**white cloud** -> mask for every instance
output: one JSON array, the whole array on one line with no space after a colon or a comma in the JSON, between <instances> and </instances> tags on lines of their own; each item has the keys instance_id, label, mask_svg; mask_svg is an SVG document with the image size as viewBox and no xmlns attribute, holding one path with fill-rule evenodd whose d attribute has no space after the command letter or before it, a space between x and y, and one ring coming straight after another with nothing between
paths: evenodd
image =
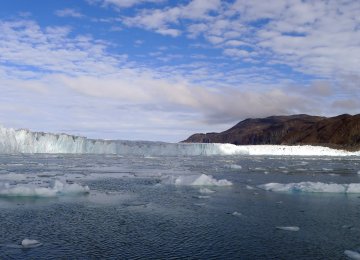
<instances>
[{"instance_id":1,"label":"white cloud","mask_svg":"<svg viewBox=\"0 0 360 260\"><path fill-rule=\"evenodd\" d=\"M80 18L84 17L84 15L77 11L73 9L67 8L65 9L63 9L55 11L55 15L59 16L60 17L69 17Z\"/></svg>"},{"instance_id":2,"label":"white cloud","mask_svg":"<svg viewBox=\"0 0 360 260\"><path fill-rule=\"evenodd\" d=\"M243 42L244 41L234 40L230 40L225 43L226 46L229 46L236 47L249 45Z\"/></svg>"},{"instance_id":3,"label":"white cloud","mask_svg":"<svg viewBox=\"0 0 360 260\"><path fill-rule=\"evenodd\" d=\"M200 77L210 78L209 71L199 68L193 71L187 78L177 72L175 67L166 73L127 62L124 57L109 54L107 50L107 44L87 36L70 36L70 30L65 27L53 27L41 28L36 22L26 20L13 22L0 21L0 30L5 33L0 35L0 71L3 76L0 81L1 85L33 93L40 96L36 98L37 105L32 110L39 111L47 107L59 106L59 114L55 116L57 109L49 110L45 116L53 124L62 119L65 108L71 104L77 104L81 106L87 106L90 99L97 106L103 107L104 100L127 106L138 106L137 114L148 111L149 107L154 110L153 118L161 114L157 109L166 107L166 112L176 114L186 111L187 115L201 122L231 122L245 116L254 115L258 116L290 112L294 109L304 106L303 100L295 95L286 94L280 90L258 91L244 91L231 87L227 87L221 90L217 88L216 84L210 88L204 84L196 84L191 81ZM81 119L77 119L76 125L81 124ZM212 77L222 77L213 73ZM289 111L289 101L292 105Z\"/></svg>"},{"instance_id":4,"label":"white cloud","mask_svg":"<svg viewBox=\"0 0 360 260\"><path fill-rule=\"evenodd\" d=\"M165 1L166 0L90 0L91 3L100 3L104 6L112 5L113 6L120 8L128 8L133 6L142 4L147 3L161 3Z\"/></svg>"},{"instance_id":5,"label":"white cloud","mask_svg":"<svg viewBox=\"0 0 360 260\"><path fill-rule=\"evenodd\" d=\"M169 8L161 9L156 9L144 10L134 17L125 17L123 20L124 23L129 26L134 26L148 29L149 30L154 30L161 34L167 34L172 36L176 36L180 35L180 31L175 29L169 29L168 25L172 23L177 24L180 19L201 20L207 20L209 12L213 11L220 7L222 1L218 0L210 0L206 1L198 0L192 0L186 5L181 5Z\"/></svg>"},{"instance_id":6,"label":"white cloud","mask_svg":"<svg viewBox=\"0 0 360 260\"><path fill-rule=\"evenodd\" d=\"M181 33L181 31L176 29L167 28L164 28L156 30L157 33L164 35L173 36L171 37L176 37L180 35Z\"/></svg>"},{"instance_id":7,"label":"white cloud","mask_svg":"<svg viewBox=\"0 0 360 260\"><path fill-rule=\"evenodd\" d=\"M306 113L335 113L344 109L346 104L334 100L341 89L348 89L348 93L341 100L353 99L352 91L359 89L354 82L359 80L350 73L337 80L336 84L328 86L327 79L312 86L300 86L310 91L299 90L299 86L288 89L289 79L270 67L228 69L228 61L220 60L211 64L207 58L204 62L152 67L129 61L125 55L114 54L109 51L109 43L91 37L77 34L67 27L42 27L34 21L22 20L20 21L0 21L0 80L2 105L11 106L11 101L16 100L18 110L0 114L0 121L11 115L14 126L25 127L37 116L41 116L48 123L46 130L54 130L58 124L71 132L101 131L105 132L118 127L123 130L112 134L126 134L129 138L132 132L143 130L143 136L149 133L164 132L165 125L173 135L178 129L184 133L184 137L199 128L206 129L209 123L221 125L234 123L246 117L259 117L277 114ZM154 30L171 30L179 19L195 19L209 22L208 32L200 29L194 34L225 39L215 44L223 47L224 55L256 58L263 50L246 51L243 45L262 39L263 44L275 37L286 37L280 32L267 34L266 38L254 32L250 38L233 39L235 32L249 33L244 26L233 28L240 21L217 22L208 16L210 8L214 8L216 1L213 6L205 7L198 1L198 10L189 16L183 13L188 4L171 11L178 16L170 24L161 19L154 23ZM285 51L274 61L298 64L298 69L312 58L306 56L306 42L301 43L305 46L295 50L296 36L292 36L288 43L282 42L286 50L277 50L276 44L263 47L270 56ZM181 56L169 55L169 46L154 54L154 59L180 59ZM318 51L313 64L321 58L330 60L334 57L328 55L327 48ZM322 107L317 102L320 97L329 97L334 99L323 100ZM19 111L28 109L32 116L24 116ZM273 32L266 24L260 31ZM347 43L343 40L337 40L338 47ZM309 95L309 91L317 92L316 96ZM358 53L354 53L349 59L356 58ZM353 102L351 108L355 110L357 104ZM217 25L211 31L211 22ZM230 38L226 36L226 32L233 33ZM20 126L22 118L26 124ZM169 135L168 140L176 141ZM135 136L142 138L140 132ZM174 30L173 36L179 32ZM44 126L39 124L36 129ZM339 55L337 50L333 55Z\"/></svg>"},{"instance_id":8,"label":"white cloud","mask_svg":"<svg viewBox=\"0 0 360 260\"><path fill-rule=\"evenodd\" d=\"M231 57L247 57L251 54L249 52L245 50L237 49L231 48L233 49L226 49L224 50L224 54Z\"/></svg>"},{"instance_id":9,"label":"white cloud","mask_svg":"<svg viewBox=\"0 0 360 260\"><path fill-rule=\"evenodd\" d=\"M233 3L225 1L199 1L193 0L185 4L179 4L174 6L155 9L141 10L134 17L123 17L124 23L129 26L135 26L163 34L170 28L175 31L170 35L177 36L186 33L190 39L195 39L201 36L217 48L223 48L224 55L246 56L242 47L246 46L252 50L252 62L259 60L265 60L270 64L284 64L300 72L321 77L333 77L338 74L357 74L360 61L360 20L359 16L360 10L360 1L334 0L304 1L298 0L258 1L237 0Z\"/></svg>"},{"instance_id":10,"label":"white cloud","mask_svg":"<svg viewBox=\"0 0 360 260\"><path fill-rule=\"evenodd\" d=\"M0 29L3 33L0 36L0 61L10 64L15 67L20 66L17 70L21 70L21 66L26 66L33 67L28 70L36 69L38 71L37 75L58 72L73 75L77 75L83 73L106 73L117 68L114 67L125 57L115 56L111 56L106 53L107 43L95 40L88 36L77 36L73 38L69 37L70 29L67 27L51 27L41 28L37 23L27 20L22 21L4 22L0 22Z\"/></svg>"}]
</instances>

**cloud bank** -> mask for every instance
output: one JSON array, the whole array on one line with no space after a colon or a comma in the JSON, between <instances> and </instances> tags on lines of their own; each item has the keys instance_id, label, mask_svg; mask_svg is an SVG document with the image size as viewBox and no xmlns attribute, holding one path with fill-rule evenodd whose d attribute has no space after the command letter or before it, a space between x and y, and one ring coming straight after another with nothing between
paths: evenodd
<instances>
[{"instance_id":1,"label":"cloud bank","mask_svg":"<svg viewBox=\"0 0 360 260\"><path fill-rule=\"evenodd\" d=\"M95 24L104 23L114 26L123 26L124 30L140 29L171 40L173 44L163 45L159 39L157 50L135 56L126 51L113 51L123 43L79 31L71 25L41 25L36 20L22 18L0 21L0 80L2 91L0 120L16 127L24 127L28 123L37 122L35 130L67 131L99 137L134 139L157 139L179 141L193 132L222 130L244 118L297 113L328 115L358 112L360 49L360 20L358 16L360 5L358 1L292 1L282 0L270 3L261 1L183 1L170 5L165 1L147 0L91 0L91 6L109 12L113 9L114 18L86 20ZM65 8L54 11L61 19L72 18L90 19L89 15L71 8ZM130 41L139 52L150 48L146 39L138 36ZM180 41L187 42L183 45L173 46ZM184 46L188 53L178 52ZM137 7L130 12L122 11L133 7Z\"/></svg>"}]
</instances>

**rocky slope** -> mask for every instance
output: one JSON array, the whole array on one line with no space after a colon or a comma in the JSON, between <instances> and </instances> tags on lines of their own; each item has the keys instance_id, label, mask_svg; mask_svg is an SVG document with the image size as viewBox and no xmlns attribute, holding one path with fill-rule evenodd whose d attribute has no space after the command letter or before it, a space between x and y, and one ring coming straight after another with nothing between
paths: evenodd
<instances>
[{"instance_id":1,"label":"rocky slope","mask_svg":"<svg viewBox=\"0 0 360 260\"><path fill-rule=\"evenodd\" d=\"M249 119L240 122L233 127L223 132L219 133L194 134L182 142L215 143L230 143L238 145L275 144L284 144L288 145L301 144L321 145L352 150L360 148L360 114L354 116L346 114L333 117L323 117L300 114L301 115L281 116L273 116L265 118Z\"/></svg>"}]
</instances>

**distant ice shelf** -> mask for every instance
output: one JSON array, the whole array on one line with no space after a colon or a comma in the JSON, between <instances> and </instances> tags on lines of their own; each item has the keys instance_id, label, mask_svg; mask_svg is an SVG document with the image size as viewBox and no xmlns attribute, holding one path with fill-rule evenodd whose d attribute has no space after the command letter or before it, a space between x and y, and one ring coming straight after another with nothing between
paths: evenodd
<instances>
[{"instance_id":1,"label":"distant ice shelf","mask_svg":"<svg viewBox=\"0 0 360 260\"><path fill-rule=\"evenodd\" d=\"M0 153L58 153L81 154L108 154L129 155L152 156L184 156L203 155L267 155L290 156L360 156L360 151L356 152L351 152L333 149L327 147L303 145L299 146L271 145L245 145L239 146L230 144L204 143L167 143L161 142L139 141L108 140L94 139L89 139L85 137L62 134L57 134L37 132L33 132L23 129L17 130L10 128L0 127Z\"/></svg>"}]
</instances>

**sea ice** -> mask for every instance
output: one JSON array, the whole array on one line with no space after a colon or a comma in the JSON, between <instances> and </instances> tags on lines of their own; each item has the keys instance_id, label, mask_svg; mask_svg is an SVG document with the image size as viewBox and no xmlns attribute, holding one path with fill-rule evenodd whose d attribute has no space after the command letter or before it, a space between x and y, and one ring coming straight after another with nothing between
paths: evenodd
<instances>
[{"instance_id":1,"label":"sea ice","mask_svg":"<svg viewBox=\"0 0 360 260\"><path fill-rule=\"evenodd\" d=\"M238 217L242 216L242 213L240 213L236 211L232 213L232 215Z\"/></svg>"},{"instance_id":2,"label":"sea ice","mask_svg":"<svg viewBox=\"0 0 360 260\"><path fill-rule=\"evenodd\" d=\"M28 176L24 174L16 173L14 173L10 172L12 173L1 174L0 177L1 180L16 181L20 181L25 179L30 176Z\"/></svg>"},{"instance_id":3,"label":"sea ice","mask_svg":"<svg viewBox=\"0 0 360 260\"><path fill-rule=\"evenodd\" d=\"M211 176L210 176L203 174L195 180L191 185L200 186L231 186L232 184L233 183L225 179L217 180Z\"/></svg>"},{"instance_id":4,"label":"sea ice","mask_svg":"<svg viewBox=\"0 0 360 260\"><path fill-rule=\"evenodd\" d=\"M340 184L333 183L311 182L302 182L298 183L290 183L286 184L276 183L269 183L257 186L260 188L268 191L281 192L294 192L292 193L301 192L324 193L360 193L360 183Z\"/></svg>"},{"instance_id":5,"label":"sea ice","mask_svg":"<svg viewBox=\"0 0 360 260\"><path fill-rule=\"evenodd\" d=\"M210 194L216 192L212 190L207 188L200 188L199 192L203 194Z\"/></svg>"},{"instance_id":6,"label":"sea ice","mask_svg":"<svg viewBox=\"0 0 360 260\"><path fill-rule=\"evenodd\" d=\"M201 195L196 198L203 199L207 199L212 197L208 196Z\"/></svg>"},{"instance_id":7,"label":"sea ice","mask_svg":"<svg viewBox=\"0 0 360 260\"><path fill-rule=\"evenodd\" d=\"M56 179L52 187L42 187L31 183L25 184L18 184L12 185L8 183L0 183L0 196L9 197L53 197L61 195L66 195L86 193L90 190L88 186L82 186L76 183L64 183Z\"/></svg>"},{"instance_id":8,"label":"sea ice","mask_svg":"<svg viewBox=\"0 0 360 260\"><path fill-rule=\"evenodd\" d=\"M242 169L242 166L240 165L234 164L232 164L228 166L230 169Z\"/></svg>"},{"instance_id":9,"label":"sea ice","mask_svg":"<svg viewBox=\"0 0 360 260\"><path fill-rule=\"evenodd\" d=\"M301 229L297 226L277 226L276 229L288 231L291 231L295 232L300 230Z\"/></svg>"},{"instance_id":10,"label":"sea ice","mask_svg":"<svg viewBox=\"0 0 360 260\"><path fill-rule=\"evenodd\" d=\"M355 251L350 250L346 250L345 249L344 254L351 259L356 260L360 260L360 253Z\"/></svg>"},{"instance_id":11,"label":"sea ice","mask_svg":"<svg viewBox=\"0 0 360 260\"><path fill-rule=\"evenodd\" d=\"M225 179L217 180L210 175L202 174L199 176L193 176L195 175L187 176L170 176L162 182L169 184L182 185L197 186L231 186L232 184L233 183Z\"/></svg>"},{"instance_id":12,"label":"sea ice","mask_svg":"<svg viewBox=\"0 0 360 260\"><path fill-rule=\"evenodd\" d=\"M24 239L23 241L22 239L21 245L25 248L31 248L40 246L42 244L39 241L30 239Z\"/></svg>"}]
</instances>

